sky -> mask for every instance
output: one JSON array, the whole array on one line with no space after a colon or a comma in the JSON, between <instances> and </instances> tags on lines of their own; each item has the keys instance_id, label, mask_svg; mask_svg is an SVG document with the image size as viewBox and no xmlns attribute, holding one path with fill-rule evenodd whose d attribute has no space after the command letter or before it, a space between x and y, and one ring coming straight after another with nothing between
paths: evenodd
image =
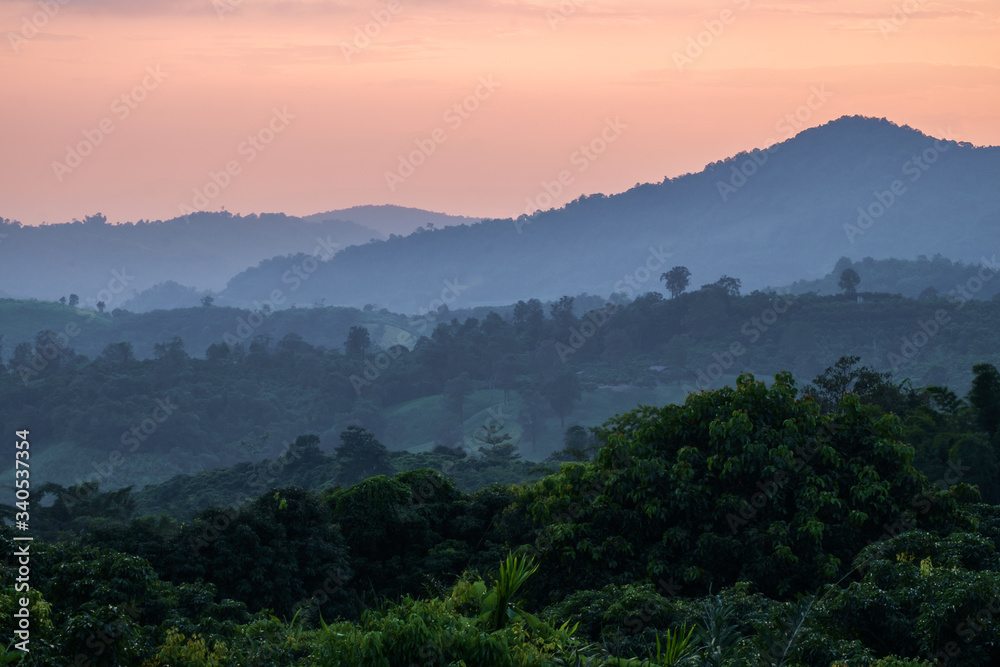
<instances>
[{"instance_id":1,"label":"sky","mask_svg":"<svg viewBox=\"0 0 1000 667\"><path fill-rule=\"evenodd\" d=\"M112 222L174 218L195 209L300 215L363 204L393 204L477 217L515 217L541 204L560 206L584 194L621 192L635 185L701 170L708 163L770 143L846 114L884 117L931 134L981 145L1000 145L1000 3L995 0L801 0L675 0L379 0L368 2L305 0L0 0L0 121L0 216L30 224L63 222L101 212Z\"/></svg>"}]
</instances>

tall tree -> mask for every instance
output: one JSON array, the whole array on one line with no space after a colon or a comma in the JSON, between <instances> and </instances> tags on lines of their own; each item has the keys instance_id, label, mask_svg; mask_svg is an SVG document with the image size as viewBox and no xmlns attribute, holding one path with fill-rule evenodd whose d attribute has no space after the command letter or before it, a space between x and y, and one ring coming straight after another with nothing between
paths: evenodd
<instances>
[{"instance_id":1,"label":"tall tree","mask_svg":"<svg viewBox=\"0 0 1000 667\"><path fill-rule=\"evenodd\" d=\"M838 285L848 295L852 295L856 294L856 287L861 282L861 278L853 268L847 268L842 271L840 277Z\"/></svg>"},{"instance_id":2,"label":"tall tree","mask_svg":"<svg viewBox=\"0 0 1000 667\"><path fill-rule=\"evenodd\" d=\"M336 449L335 456L336 460L340 467L338 481L345 484L353 484L372 476L392 474L392 468L389 461L387 448L376 439L374 435L365 429L357 426L350 426L340 434L342 445Z\"/></svg>"},{"instance_id":3,"label":"tall tree","mask_svg":"<svg viewBox=\"0 0 1000 667\"><path fill-rule=\"evenodd\" d=\"M550 309L550 314L558 329L561 331L567 330L575 324L575 319L573 313L573 308L574 298L570 296L562 296L558 302L551 304Z\"/></svg>"},{"instance_id":4,"label":"tall tree","mask_svg":"<svg viewBox=\"0 0 1000 667\"><path fill-rule=\"evenodd\" d=\"M661 274L660 279L664 281L667 289L671 294L671 298L675 298L687 289L691 273L686 267L680 266L675 266L667 272Z\"/></svg>"},{"instance_id":5,"label":"tall tree","mask_svg":"<svg viewBox=\"0 0 1000 667\"><path fill-rule=\"evenodd\" d=\"M369 330L363 326L352 326L349 331L344 347L348 355L359 356L363 358L367 350L371 347L372 343Z\"/></svg>"},{"instance_id":6,"label":"tall tree","mask_svg":"<svg viewBox=\"0 0 1000 667\"><path fill-rule=\"evenodd\" d=\"M447 381L444 386L444 390L442 400L442 405L449 416L454 418L460 424L464 422L464 401L468 397L472 390L472 385L468 372L463 372L456 377Z\"/></svg>"},{"instance_id":7,"label":"tall tree","mask_svg":"<svg viewBox=\"0 0 1000 667\"><path fill-rule=\"evenodd\" d=\"M973 368L975 375L968 397L969 402L975 410L978 423L991 437L995 436L1000 428L1000 373L991 363L976 364Z\"/></svg>"},{"instance_id":8,"label":"tall tree","mask_svg":"<svg viewBox=\"0 0 1000 667\"><path fill-rule=\"evenodd\" d=\"M491 449L495 447L511 440L511 434L502 432L504 427L496 423L490 423L483 426L473 434L473 438L485 444ZM481 447L479 451L485 451L486 448Z\"/></svg>"},{"instance_id":9,"label":"tall tree","mask_svg":"<svg viewBox=\"0 0 1000 667\"><path fill-rule=\"evenodd\" d=\"M560 418L560 428L565 429L565 419L572 411L576 403L582 399L582 393L579 380L575 373L567 371L558 375L543 386L542 393L548 400L553 410Z\"/></svg>"}]
</instances>

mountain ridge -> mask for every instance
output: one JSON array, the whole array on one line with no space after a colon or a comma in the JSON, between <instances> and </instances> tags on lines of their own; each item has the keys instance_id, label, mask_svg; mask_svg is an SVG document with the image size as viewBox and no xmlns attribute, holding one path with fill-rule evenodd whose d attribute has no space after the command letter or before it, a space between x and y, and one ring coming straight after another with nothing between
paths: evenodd
<instances>
[{"instance_id":1,"label":"mountain ridge","mask_svg":"<svg viewBox=\"0 0 1000 667\"><path fill-rule=\"evenodd\" d=\"M994 178L1000 171L1000 149L935 138L913 128L870 117L845 116L763 149L740 153L708 165L701 171L636 186L622 193L585 195L560 207L507 219L490 219L347 248L322 265L302 288L300 302L321 299L341 305L373 304L410 312L428 308L449 281L468 286L456 299L463 307L534 297L549 299L581 292L609 295L613 292L658 289L658 272L676 264L691 268L693 285L714 282L722 273L742 278L745 289L821 277L842 257L907 258L940 253L960 261L978 261L981 248L997 237L994 223L1000 219L1000 200ZM265 272L256 267L234 277L223 292L230 304L251 303L266 285L280 286L285 265L278 261ZM875 211L870 222L858 211Z\"/></svg>"}]
</instances>

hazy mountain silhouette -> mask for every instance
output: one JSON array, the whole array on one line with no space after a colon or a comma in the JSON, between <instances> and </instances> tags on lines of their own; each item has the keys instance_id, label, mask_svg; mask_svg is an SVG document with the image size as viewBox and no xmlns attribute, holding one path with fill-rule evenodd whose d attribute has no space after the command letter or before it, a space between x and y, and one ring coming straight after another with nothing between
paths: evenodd
<instances>
[{"instance_id":1,"label":"hazy mountain silhouette","mask_svg":"<svg viewBox=\"0 0 1000 667\"><path fill-rule=\"evenodd\" d=\"M409 312L439 307L442 302L460 307L497 304L530 297L553 299L563 294L662 291L659 273L677 264L692 270L691 288L717 280L722 273L741 278L745 290L827 275L840 257L908 258L939 253L956 260L975 262L998 251L1000 212L1000 148L939 140L916 130L881 119L852 116L809 129L777 145L710 164L703 171L633 188L621 194L585 196L560 208L511 219L459 225L347 248L302 278L293 273L305 257L276 258L233 278L223 293L228 303L247 304L264 300L276 288L300 304L322 299L331 304L359 306L368 303Z\"/></svg>"},{"instance_id":2,"label":"hazy mountain silhouette","mask_svg":"<svg viewBox=\"0 0 1000 667\"><path fill-rule=\"evenodd\" d=\"M419 209L390 205L373 206L367 205L319 213L303 217L307 220L319 222L331 219L350 221L378 231L385 236L392 234L403 235L410 234L418 228L430 225L432 228L479 222L481 218L448 215Z\"/></svg>"},{"instance_id":3,"label":"hazy mountain silhouette","mask_svg":"<svg viewBox=\"0 0 1000 667\"><path fill-rule=\"evenodd\" d=\"M332 254L343 247L381 237L376 231L354 222L331 220L318 224L282 214L234 215L224 212L205 212L167 221L109 224L100 214L69 223L40 226L21 226L6 220L0 227L0 283L6 295L54 300L75 293L86 306L104 300L109 308L119 307L131 297L169 279L195 289L221 289L233 275L271 256L302 252Z\"/></svg>"}]
</instances>

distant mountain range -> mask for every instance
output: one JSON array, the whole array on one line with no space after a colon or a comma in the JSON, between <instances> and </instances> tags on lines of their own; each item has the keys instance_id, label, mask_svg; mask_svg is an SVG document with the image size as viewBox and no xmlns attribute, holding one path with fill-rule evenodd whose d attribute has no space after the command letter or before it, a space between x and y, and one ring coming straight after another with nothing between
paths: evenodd
<instances>
[{"instance_id":1,"label":"distant mountain range","mask_svg":"<svg viewBox=\"0 0 1000 667\"><path fill-rule=\"evenodd\" d=\"M775 145L710 164L700 172L635 187L621 194L584 196L559 208L505 220L482 220L392 206L361 206L297 218L278 214L236 216L226 213L200 213L164 222L109 225L97 215L81 222L35 227L0 224L0 296L54 299L76 292L85 306L103 299L110 310L127 303L138 310L191 304L204 289L214 291L217 304L243 307L309 305L379 306L402 312L508 304L524 298L557 299L564 294L633 295L663 288L658 275L677 264L692 271L691 288L715 281L724 273L741 279L744 291L801 280L823 279L842 256L857 262L866 257L914 259L937 254L974 265L1000 251L1000 149L940 139L882 119L846 116ZM560 185L541 184L536 201Z\"/></svg>"},{"instance_id":2,"label":"distant mountain range","mask_svg":"<svg viewBox=\"0 0 1000 667\"><path fill-rule=\"evenodd\" d=\"M76 293L82 305L92 308L100 300L110 309L121 307L138 312L161 308L195 306L203 292L221 290L232 276L271 257L305 252L326 259L346 246L413 232L419 227L430 228L479 222L475 219L395 206L360 206L298 218L282 214L234 215L224 212L202 212L166 221L110 224L99 214L69 223L27 227L0 218L0 297L56 300Z\"/></svg>"},{"instance_id":3,"label":"distant mountain range","mask_svg":"<svg viewBox=\"0 0 1000 667\"><path fill-rule=\"evenodd\" d=\"M885 120L853 115L807 130L779 144L708 165L703 171L636 187L617 195L584 196L560 208L505 220L491 220L430 231L420 229L406 237L349 247L306 274L302 268L306 255L271 260L232 278L222 295L227 303L245 305L264 302L273 293L300 305L323 299L329 304L361 306L369 303L403 312L506 303L531 296L546 299L583 292L606 295L662 290L658 274L678 264L692 271L692 287L717 280L723 273L742 279L744 291L825 276L840 258L908 258L939 253L954 260L976 263L1000 250L1000 148L943 140Z\"/></svg>"},{"instance_id":4,"label":"distant mountain range","mask_svg":"<svg viewBox=\"0 0 1000 667\"><path fill-rule=\"evenodd\" d=\"M0 227L0 287L6 296L52 300L76 294L82 305L91 306L102 300L112 310L133 296L170 279L189 287L218 290L235 274L274 255L302 252L325 254L328 258L345 246L381 238L381 233L353 222L334 220L317 223L278 214L240 216L222 212L206 212L166 221L108 224L100 214L69 223L26 227L6 220Z\"/></svg>"}]
</instances>

